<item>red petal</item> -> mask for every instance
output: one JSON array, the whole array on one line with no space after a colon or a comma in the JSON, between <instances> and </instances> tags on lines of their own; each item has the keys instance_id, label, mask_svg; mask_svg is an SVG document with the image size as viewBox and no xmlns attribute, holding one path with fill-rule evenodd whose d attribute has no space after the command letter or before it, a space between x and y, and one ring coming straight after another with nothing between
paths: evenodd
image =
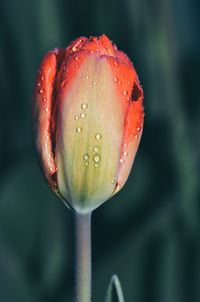
<instances>
[{"instance_id":1,"label":"red petal","mask_svg":"<svg viewBox=\"0 0 200 302\"><path fill-rule=\"evenodd\" d=\"M132 94L132 100L129 106L126 117L124 127L124 137L121 152L121 156L119 169L118 176L118 182L119 188L123 186L127 179L131 169L136 153L138 148L142 133L143 127L144 112L143 107L143 92L141 88L137 79L137 77L134 82Z\"/></svg>"},{"instance_id":2,"label":"red petal","mask_svg":"<svg viewBox=\"0 0 200 302\"><path fill-rule=\"evenodd\" d=\"M42 168L47 179L51 186L53 186L53 180L52 176L56 171L56 166L54 152L53 147L54 143L52 140L52 136L54 136L55 129L54 128L54 124L52 124L52 114L55 103L56 97L55 81L57 72L59 70L60 66L65 54L65 50L61 49L55 49L52 51L48 52L41 62L39 70L37 76L35 84L34 96L33 111L37 150L39 154Z\"/></svg>"}]
</instances>

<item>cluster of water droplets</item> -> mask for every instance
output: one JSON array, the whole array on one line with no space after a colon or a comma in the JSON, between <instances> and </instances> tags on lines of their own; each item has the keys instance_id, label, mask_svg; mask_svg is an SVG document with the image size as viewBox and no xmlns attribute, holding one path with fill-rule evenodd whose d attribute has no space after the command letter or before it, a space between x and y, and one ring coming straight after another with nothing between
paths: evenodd
<instances>
[{"instance_id":1,"label":"cluster of water droplets","mask_svg":"<svg viewBox=\"0 0 200 302\"><path fill-rule=\"evenodd\" d=\"M78 115L75 116L75 120L79 120L79 118L84 119L88 116L87 115L85 111L86 111L87 108L88 110L88 105L86 103L82 103L84 104L81 104L81 109L83 110L78 117ZM81 127L77 127L76 130L76 132L80 133L82 132L82 128Z\"/></svg>"},{"instance_id":2,"label":"cluster of water droplets","mask_svg":"<svg viewBox=\"0 0 200 302\"><path fill-rule=\"evenodd\" d=\"M99 153L98 153L100 149L99 146L94 146L93 150L92 148L91 148L95 153L92 158L93 160L94 166L97 167L99 166L101 159L101 157ZM88 166L89 164L90 155L87 153L86 152L83 156L84 162L85 160L85 165Z\"/></svg>"},{"instance_id":3,"label":"cluster of water droplets","mask_svg":"<svg viewBox=\"0 0 200 302\"><path fill-rule=\"evenodd\" d=\"M128 92L125 88L122 92L122 94L125 98L126 96L126 101L129 103L131 99L131 98L128 94ZM122 80L118 79L119 78L115 76L114 78L113 76L113 81L115 84L122 85ZM114 66L118 67L119 65L119 63L115 61L113 62ZM124 77L123 73L121 73L120 76L122 78ZM131 81L128 81L128 85L131 85Z\"/></svg>"}]
</instances>

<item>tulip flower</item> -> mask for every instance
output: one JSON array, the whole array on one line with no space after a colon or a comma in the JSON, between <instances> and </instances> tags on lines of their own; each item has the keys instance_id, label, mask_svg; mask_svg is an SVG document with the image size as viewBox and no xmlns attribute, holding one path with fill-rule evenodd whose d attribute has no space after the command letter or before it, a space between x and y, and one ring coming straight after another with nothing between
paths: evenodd
<instances>
[{"instance_id":1,"label":"tulip flower","mask_svg":"<svg viewBox=\"0 0 200 302\"><path fill-rule=\"evenodd\" d=\"M91 215L92 211L119 191L124 185L130 172L138 147L142 133L144 116L143 107L143 92L136 72L130 60L123 52L118 50L104 34L98 38L94 37L89 38L81 37L74 41L65 49L56 48L46 54L41 63L37 76L35 84L33 110L36 147L43 172L52 190L74 211L76 219L76 236L77 240L76 249L77 266L76 271L77 278L76 295L77 302L90 302L91 274ZM112 296L113 288L119 297L119 301L123 301L122 291L116 275L111 281L105 301L113 301Z\"/></svg>"},{"instance_id":2,"label":"tulip flower","mask_svg":"<svg viewBox=\"0 0 200 302\"><path fill-rule=\"evenodd\" d=\"M36 80L34 96L34 118L36 141L36 145L43 171L50 186L55 193L72 208L79 212L87 212L93 210L120 190L125 183L130 172L141 137L143 125L143 93L135 70L131 62L125 54L117 49L106 36L102 34L100 38L92 37L88 39L84 37L79 38L73 42L65 49L57 48L47 53L41 63Z\"/></svg>"}]
</instances>

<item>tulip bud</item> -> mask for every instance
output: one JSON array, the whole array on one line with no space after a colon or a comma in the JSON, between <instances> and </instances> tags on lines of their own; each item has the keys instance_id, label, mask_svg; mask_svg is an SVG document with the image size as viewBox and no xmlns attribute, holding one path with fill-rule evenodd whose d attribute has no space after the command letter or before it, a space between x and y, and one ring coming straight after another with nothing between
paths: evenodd
<instances>
[{"instance_id":1,"label":"tulip bud","mask_svg":"<svg viewBox=\"0 0 200 302\"><path fill-rule=\"evenodd\" d=\"M103 34L100 38L93 37L89 38L81 37L70 44L66 49L55 49L47 53L41 62L36 81L34 95L34 118L36 146L43 171L48 182L53 191L73 209L79 212L87 212L93 210L122 188L128 177L141 137L143 125L143 93L135 69L126 55L111 44L110 40Z\"/></svg>"}]
</instances>

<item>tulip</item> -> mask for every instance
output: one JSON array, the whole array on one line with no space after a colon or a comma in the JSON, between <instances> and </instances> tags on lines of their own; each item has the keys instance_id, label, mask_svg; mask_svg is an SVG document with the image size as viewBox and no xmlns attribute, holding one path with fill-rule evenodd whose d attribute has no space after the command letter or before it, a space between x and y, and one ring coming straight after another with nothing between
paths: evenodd
<instances>
[{"instance_id":1,"label":"tulip","mask_svg":"<svg viewBox=\"0 0 200 302\"><path fill-rule=\"evenodd\" d=\"M126 181L130 172L142 134L144 113L143 108L143 92L136 72L130 60L123 52L118 50L104 34L98 38L94 37L89 38L81 37L74 41L65 49L56 48L46 54L42 61L36 78L33 107L36 147L43 172L52 190L71 208L80 213L90 212L112 196L122 188Z\"/></svg>"}]
</instances>

